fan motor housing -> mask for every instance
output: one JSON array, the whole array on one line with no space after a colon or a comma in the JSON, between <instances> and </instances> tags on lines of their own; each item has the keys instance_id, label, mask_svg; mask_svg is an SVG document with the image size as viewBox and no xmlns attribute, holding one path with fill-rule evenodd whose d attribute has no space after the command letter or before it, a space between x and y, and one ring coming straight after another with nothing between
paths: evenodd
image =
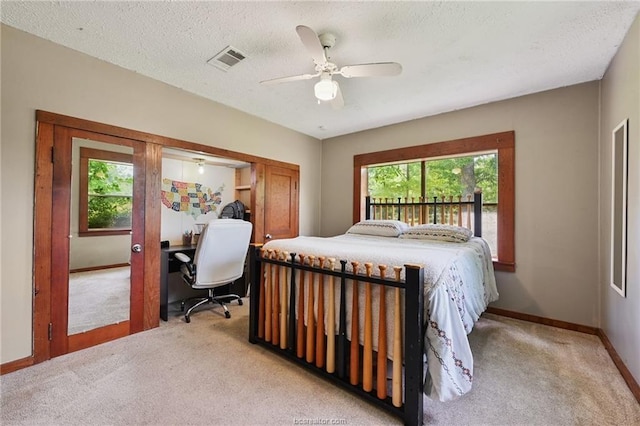
<instances>
[{"instance_id":1,"label":"fan motor housing","mask_svg":"<svg viewBox=\"0 0 640 426\"><path fill-rule=\"evenodd\" d=\"M325 49L333 47L335 45L336 39L334 35L330 33L323 33L318 36L320 42Z\"/></svg>"}]
</instances>

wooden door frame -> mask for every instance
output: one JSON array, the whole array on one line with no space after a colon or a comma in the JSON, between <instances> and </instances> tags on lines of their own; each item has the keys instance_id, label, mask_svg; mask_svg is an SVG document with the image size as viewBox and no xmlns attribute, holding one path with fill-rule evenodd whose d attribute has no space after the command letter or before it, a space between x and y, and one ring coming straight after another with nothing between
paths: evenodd
<instances>
[{"instance_id":1,"label":"wooden door frame","mask_svg":"<svg viewBox=\"0 0 640 426\"><path fill-rule=\"evenodd\" d=\"M52 224L53 180L53 167L52 158L55 127L63 127L97 133L106 136L130 139L146 143L145 156L146 171L145 194L159 194L161 190L162 168L162 147L168 147L196 151L261 165L270 165L299 170L298 165L191 142L175 139L41 110L36 110L36 141L34 185L33 321L33 351L32 362L21 362L22 367L50 359L49 326L51 319ZM159 323L160 291L160 250L161 206L160 197L146 197L145 204L144 264L143 320L141 329L132 329L133 333L157 327ZM252 196L252 212L264 211L264 200ZM252 214L252 219L259 223L261 219Z\"/></svg>"}]
</instances>

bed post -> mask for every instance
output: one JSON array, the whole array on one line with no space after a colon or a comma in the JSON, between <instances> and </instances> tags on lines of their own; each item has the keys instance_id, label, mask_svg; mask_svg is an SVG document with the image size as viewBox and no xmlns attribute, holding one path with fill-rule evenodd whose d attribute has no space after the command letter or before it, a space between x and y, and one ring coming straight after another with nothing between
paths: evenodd
<instances>
[{"instance_id":1,"label":"bed post","mask_svg":"<svg viewBox=\"0 0 640 426\"><path fill-rule=\"evenodd\" d=\"M254 344L257 343L256 334L258 327L258 315L261 278L259 273L261 268L260 250L263 244L251 244L249 248L250 268L250 313L249 336L249 341Z\"/></svg>"},{"instance_id":2,"label":"bed post","mask_svg":"<svg viewBox=\"0 0 640 426\"><path fill-rule=\"evenodd\" d=\"M482 191L478 190L474 192L474 236L481 237L482 235L482 221L476 219L481 218L482 212Z\"/></svg>"},{"instance_id":3,"label":"bed post","mask_svg":"<svg viewBox=\"0 0 640 426\"><path fill-rule=\"evenodd\" d=\"M368 194L365 198L365 219L367 220L371 219L371 198Z\"/></svg>"},{"instance_id":4,"label":"bed post","mask_svg":"<svg viewBox=\"0 0 640 426\"><path fill-rule=\"evenodd\" d=\"M423 414L424 369L423 354L424 349L423 334L424 282L424 272L421 266L408 264L405 267L405 280L406 284L405 291L405 394L404 425L422 426Z\"/></svg>"}]
</instances>

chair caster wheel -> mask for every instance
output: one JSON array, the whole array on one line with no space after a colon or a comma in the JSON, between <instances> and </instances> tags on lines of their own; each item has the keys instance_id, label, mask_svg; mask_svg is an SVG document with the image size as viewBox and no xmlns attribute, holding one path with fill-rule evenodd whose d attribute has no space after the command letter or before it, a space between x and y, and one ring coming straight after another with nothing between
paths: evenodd
<instances>
[{"instance_id":1,"label":"chair caster wheel","mask_svg":"<svg viewBox=\"0 0 640 426\"><path fill-rule=\"evenodd\" d=\"M186 323L190 323L190 318L189 316L185 316L185 319Z\"/></svg>"},{"instance_id":2,"label":"chair caster wheel","mask_svg":"<svg viewBox=\"0 0 640 426\"><path fill-rule=\"evenodd\" d=\"M243 303L242 299L238 299L238 305L243 305Z\"/></svg>"},{"instance_id":3,"label":"chair caster wheel","mask_svg":"<svg viewBox=\"0 0 640 426\"><path fill-rule=\"evenodd\" d=\"M231 316L230 312L225 312L225 316L227 319L231 317Z\"/></svg>"}]
</instances>

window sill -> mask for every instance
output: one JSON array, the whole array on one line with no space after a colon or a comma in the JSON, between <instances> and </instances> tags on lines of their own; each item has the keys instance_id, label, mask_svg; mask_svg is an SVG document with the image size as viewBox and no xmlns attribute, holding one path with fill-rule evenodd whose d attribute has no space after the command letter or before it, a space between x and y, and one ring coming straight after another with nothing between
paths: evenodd
<instances>
[{"instance_id":1,"label":"window sill","mask_svg":"<svg viewBox=\"0 0 640 426\"><path fill-rule=\"evenodd\" d=\"M507 262L501 261L494 259L493 262L494 270L497 271L511 272L515 272L515 263L513 262Z\"/></svg>"},{"instance_id":2,"label":"window sill","mask_svg":"<svg viewBox=\"0 0 640 426\"><path fill-rule=\"evenodd\" d=\"M131 235L131 229L113 229L111 230L98 230L80 231L78 234L79 237L87 237L102 236L125 235Z\"/></svg>"}]
</instances>

